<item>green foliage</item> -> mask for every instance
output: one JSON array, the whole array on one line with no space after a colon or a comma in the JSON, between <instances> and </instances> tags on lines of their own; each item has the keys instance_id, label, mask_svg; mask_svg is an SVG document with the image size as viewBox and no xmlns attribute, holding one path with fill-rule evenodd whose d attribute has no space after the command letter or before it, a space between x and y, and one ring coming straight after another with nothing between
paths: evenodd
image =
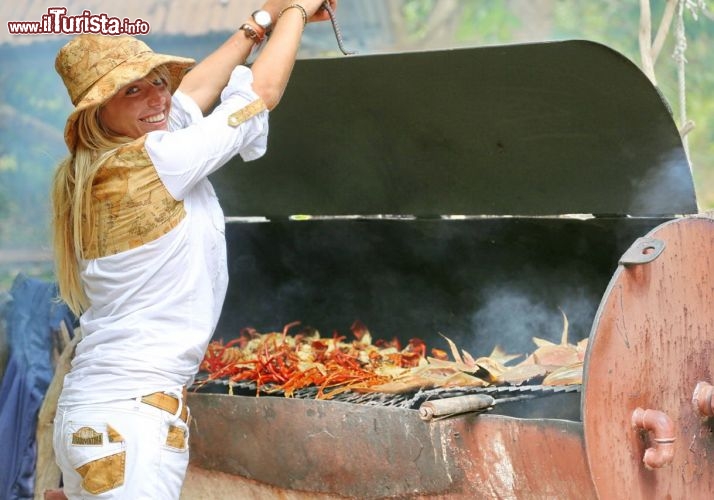
<instances>
[{"instance_id":1,"label":"green foliage","mask_svg":"<svg viewBox=\"0 0 714 500\"><path fill-rule=\"evenodd\" d=\"M411 37L416 38L421 38L424 34L427 20L436 3L436 0L409 0L403 3L402 13L406 27Z\"/></svg>"},{"instance_id":2,"label":"green foliage","mask_svg":"<svg viewBox=\"0 0 714 500\"><path fill-rule=\"evenodd\" d=\"M521 21L504 8L504 1L493 2L502 6L493 8L493 3L473 2L467 2L464 6L462 14L462 20L457 31L456 35L458 39L468 39L475 31L485 43L495 43L512 38L512 33L521 26Z\"/></svg>"}]
</instances>

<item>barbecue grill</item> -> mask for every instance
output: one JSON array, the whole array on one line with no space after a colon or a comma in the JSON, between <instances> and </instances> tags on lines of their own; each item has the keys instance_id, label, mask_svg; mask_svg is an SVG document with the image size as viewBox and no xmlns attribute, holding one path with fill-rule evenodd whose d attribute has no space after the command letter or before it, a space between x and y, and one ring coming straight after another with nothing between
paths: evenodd
<instances>
[{"instance_id":1,"label":"barbecue grill","mask_svg":"<svg viewBox=\"0 0 714 500\"><path fill-rule=\"evenodd\" d=\"M366 324L375 338L423 339L429 347L446 348L442 333L473 355L487 355L496 344L514 353L533 351L532 336L558 341L566 315L571 343L588 338L582 385L547 387L536 384L468 390L453 388L397 396L345 394L341 400L316 400L308 391L296 398L255 396L255 388L210 384L188 397L193 416L190 466L185 489L206 498L279 496L283 498L709 498L713 490L712 385L714 222L699 216L687 157L667 104L645 76L626 58L603 45L582 41L544 43L299 61L280 108L271 115L270 152L257 162L231 164L212 177L225 212L231 284L215 338L229 340L245 327L274 332L296 319L328 335L333 329L345 333L356 319ZM481 410L426 420L420 410L423 403L475 396L486 402Z\"/></svg>"}]
</instances>

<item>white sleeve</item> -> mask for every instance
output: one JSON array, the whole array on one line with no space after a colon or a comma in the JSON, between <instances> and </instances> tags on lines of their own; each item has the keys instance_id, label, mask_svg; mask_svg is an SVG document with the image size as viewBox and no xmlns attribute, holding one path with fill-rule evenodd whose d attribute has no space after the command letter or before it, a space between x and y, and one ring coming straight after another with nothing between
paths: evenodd
<instances>
[{"instance_id":1,"label":"white sleeve","mask_svg":"<svg viewBox=\"0 0 714 500\"><path fill-rule=\"evenodd\" d=\"M198 183L239 153L245 162L261 157L267 149L268 123L268 113L259 97L252 89L252 73L246 66L239 66L234 69L228 84L221 93L221 102L207 117L201 117L199 108L187 95L179 94L176 98L181 108L176 115L176 125L186 123L186 127L175 130L150 132L147 136L145 146L163 183L174 198L180 201Z\"/></svg>"},{"instance_id":2,"label":"white sleeve","mask_svg":"<svg viewBox=\"0 0 714 500\"><path fill-rule=\"evenodd\" d=\"M197 103L190 97L177 89L172 96L172 103L171 112L169 118L169 130L173 131L184 128L202 119L203 115Z\"/></svg>"}]
</instances>

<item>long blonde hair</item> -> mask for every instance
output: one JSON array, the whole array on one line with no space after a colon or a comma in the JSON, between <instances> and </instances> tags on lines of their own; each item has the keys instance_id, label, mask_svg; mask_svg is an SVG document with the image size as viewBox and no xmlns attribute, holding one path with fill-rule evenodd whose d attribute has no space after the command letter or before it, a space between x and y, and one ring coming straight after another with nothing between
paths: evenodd
<instances>
[{"instance_id":1,"label":"long blonde hair","mask_svg":"<svg viewBox=\"0 0 714 500\"><path fill-rule=\"evenodd\" d=\"M63 160L56 169L52 185L52 237L56 275L59 286L60 297L77 316L87 309L89 302L81 282L79 264L84 257L83 252L85 245L94 239L92 220L94 216L92 193L94 179L98 170L117 148L133 140L132 138L114 135L103 127L100 118L101 106L82 110L78 115L76 124L77 138L77 146L74 153ZM166 82L170 81L165 67L161 66L153 70L146 78L160 77Z\"/></svg>"}]
</instances>

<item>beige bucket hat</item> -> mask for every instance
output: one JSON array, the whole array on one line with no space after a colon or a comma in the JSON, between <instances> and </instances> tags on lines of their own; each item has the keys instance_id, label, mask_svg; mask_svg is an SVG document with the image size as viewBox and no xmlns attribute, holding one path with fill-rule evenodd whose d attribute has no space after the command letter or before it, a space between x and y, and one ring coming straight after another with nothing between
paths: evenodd
<instances>
[{"instance_id":1,"label":"beige bucket hat","mask_svg":"<svg viewBox=\"0 0 714 500\"><path fill-rule=\"evenodd\" d=\"M170 73L170 87L172 92L176 90L187 70L196 62L192 59L155 53L143 42L131 36L108 36L89 34L83 34L74 38L60 49L55 60L55 68L65 84L71 100L75 108L67 119L64 133L65 141L71 153L75 151L77 138L76 121L79 112L87 108L102 104L114 95L122 87L147 75L158 66L165 65Z\"/></svg>"}]
</instances>

